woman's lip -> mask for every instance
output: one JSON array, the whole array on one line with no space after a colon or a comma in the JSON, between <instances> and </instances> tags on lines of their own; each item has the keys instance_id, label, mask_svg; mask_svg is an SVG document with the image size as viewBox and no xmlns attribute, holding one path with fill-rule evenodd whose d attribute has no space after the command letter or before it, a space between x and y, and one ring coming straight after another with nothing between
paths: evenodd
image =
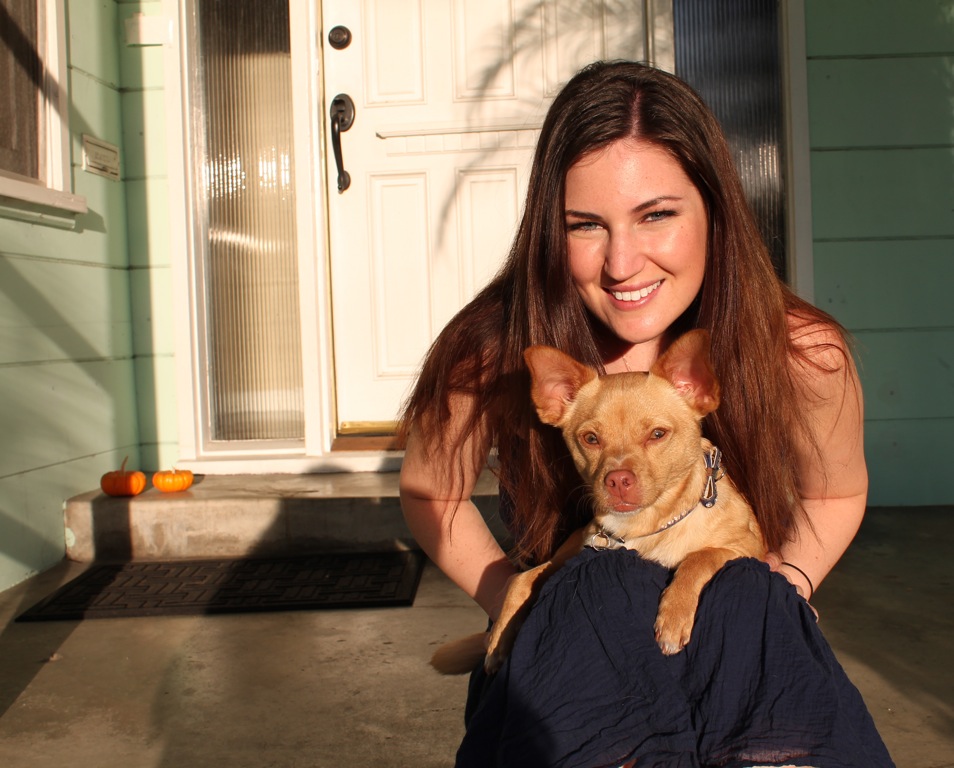
<instances>
[{"instance_id":1,"label":"woman's lip","mask_svg":"<svg viewBox=\"0 0 954 768\"><path fill-rule=\"evenodd\" d=\"M605 289L616 301L631 303L638 302L644 300L653 294L662 284L662 279L641 288L623 289L613 289L609 288Z\"/></svg>"}]
</instances>

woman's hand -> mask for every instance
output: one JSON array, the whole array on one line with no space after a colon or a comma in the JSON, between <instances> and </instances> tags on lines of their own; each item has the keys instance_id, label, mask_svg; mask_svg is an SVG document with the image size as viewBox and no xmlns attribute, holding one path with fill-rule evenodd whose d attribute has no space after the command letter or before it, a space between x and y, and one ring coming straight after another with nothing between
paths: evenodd
<instances>
[{"instance_id":1,"label":"woman's hand","mask_svg":"<svg viewBox=\"0 0 954 768\"><path fill-rule=\"evenodd\" d=\"M773 552L768 552L763 560L769 565L771 571L782 573L792 585L796 591L806 602L813 612L817 621L819 617L818 610L809 602L815 590L807 575L797 567L784 561L779 553ZM803 584L807 584L808 590L807 596Z\"/></svg>"}]
</instances>

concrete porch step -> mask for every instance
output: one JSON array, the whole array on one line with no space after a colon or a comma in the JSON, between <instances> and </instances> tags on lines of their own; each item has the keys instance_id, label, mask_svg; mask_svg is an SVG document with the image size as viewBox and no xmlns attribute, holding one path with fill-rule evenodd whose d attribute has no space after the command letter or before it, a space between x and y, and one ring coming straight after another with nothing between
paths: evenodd
<instances>
[{"instance_id":1,"label":"concrete porch step","mask_svg":"<svg viewBox=\"0 0 954 768\"><path fill-rule=\"evenodd\" d=\"M265 556L323 551L376 550L416 546L401 514L397 472L288 475L200 475L188 491L164 494L151 487L135 498L109 497L96 490L69 499L65 506L67 558L82 562L97 560L157 560ZM502 536L497 510L497 480L487 471L478 484L474 499L493 529Z\"/></svg>"}]
</instances>

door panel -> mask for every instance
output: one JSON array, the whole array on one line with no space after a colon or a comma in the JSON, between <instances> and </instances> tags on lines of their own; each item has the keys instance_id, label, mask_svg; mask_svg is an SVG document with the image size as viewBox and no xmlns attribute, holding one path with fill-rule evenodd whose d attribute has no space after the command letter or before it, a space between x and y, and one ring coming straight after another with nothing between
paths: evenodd
<instances>
[{"instance_id":1,"label":"door panel","mask_svg":"<svg viewBox=\"0 0 954 768\"><path fill-rule=\"evenodd\" d=\"M339 194L333 153L328 150L330 269L331 273L338 422L340 432L375 431L394 419L431 341L458 309L492 276L505 257L518 220L537 131L550 100L565 80L587 62L606 57L646 58L644 3L550 0L326 0L323 5L324 40L333 26L344 25L353 33L352 44L340 51L324 45L324 88L326 105L339 93L347 93L357 106L353 127L340 134L343 163L352 180L349 188Z\"/></svg>"},{"instance_id":2,"label":"door panel","mask_svg":"<svg viewBox=\"0 0 954 768\"><path fill-rule=\"evenodd\" d=\"M423 173L375 174L367 177L370 190L369 213L371 296L370 307L371 331L368 341L372 348L374 374L380 378L401 377L416 364L419 353L414 340L426 336L430 331L428 303L408 305L405 298L420 295L420 287L428 284L427 176Z\"/></svg>"}]
</instances>

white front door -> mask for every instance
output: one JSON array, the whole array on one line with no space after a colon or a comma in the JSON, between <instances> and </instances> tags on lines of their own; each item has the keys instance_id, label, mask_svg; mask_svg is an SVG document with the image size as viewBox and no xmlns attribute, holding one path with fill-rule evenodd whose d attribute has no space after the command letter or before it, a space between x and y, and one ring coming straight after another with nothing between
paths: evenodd
<instances>
[{"instance_id":1,"label":"white front door","mask_svg":"<svg viewBox=\"0 0 954 768\"><path fill-rule=\"evenodd\" d=\"M338 431L347 434L386 431L395 419L428 345L449 319L491 277L505 257L522 207L534 143L547 106L561 85L585 63L602 58L653 59L662 66L672 69L671 2L628 3L596 0L322 0L324 114L326 133L328 224ZM330 112L351 101L354 121L346 130L332 130Z\"/></svg>"}]
</instances>

